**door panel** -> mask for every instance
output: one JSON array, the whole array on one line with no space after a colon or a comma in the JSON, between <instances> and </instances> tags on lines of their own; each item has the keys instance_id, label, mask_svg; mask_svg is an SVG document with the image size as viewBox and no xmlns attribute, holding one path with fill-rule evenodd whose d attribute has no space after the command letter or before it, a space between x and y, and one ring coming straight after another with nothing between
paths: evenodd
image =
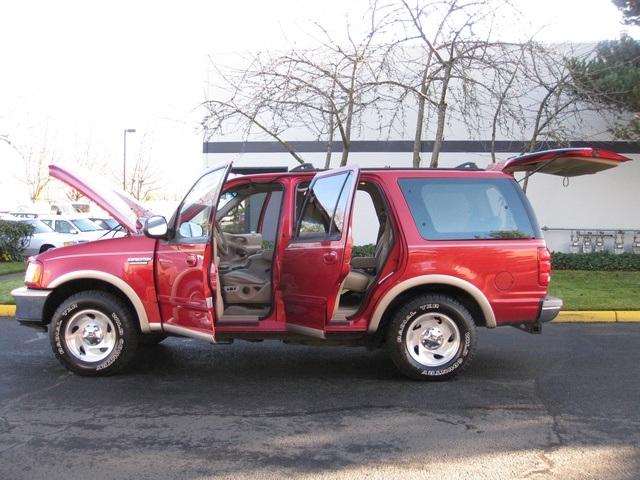
<instances>
[{"instance_id":1,"label":"door panel","mask_svg":"<svg viewBox=\"0 0 640 480\"><path fill-rule=\"evenodd\" d=\"M352 166L321 173L314 178L305 197L292 237L285 251L282 266L282 277L281 286L288 329L316 337L324 337L324 329L337 304L342 283L349 271L352 244L351 233L351 216L353 201L359 174L359 167Z\"/></svg>"},{"instance_id":2,"label":"door panel","mask_svg":"<svg viewBox=\"0 0 640 480\"><path fill-rule=\"evenodd\" d=\"M218 281L214 258L214 225L215 211L220 193L231 166L230 162L211 169L200 178L184 199L173 218L169 238L164 240L158 240L156 251L156 285L158 300L164 327L167 331L216 341L214 328L218 290Z\"/></svg>"}]
</instances>

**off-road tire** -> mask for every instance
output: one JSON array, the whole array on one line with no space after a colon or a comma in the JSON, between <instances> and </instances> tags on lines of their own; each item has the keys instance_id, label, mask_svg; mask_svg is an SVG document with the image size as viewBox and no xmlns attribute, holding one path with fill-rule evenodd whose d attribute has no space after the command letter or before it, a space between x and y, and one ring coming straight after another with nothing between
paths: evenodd
<instances>
[{"instance_id":1,"label":"off-road tire","mask_svg":"<svg viewBox=\"0 0 640 480\"><path fill-rule=\"evenodd\" d=\"M467 367L475 352L477 341L475 324L469 312L460 302L446 295L432 294L416 297L401 305L390 323L387 333L387 347L394 363L403 374L413 379L433 381L445 380L454 377Z\"/></svg>"},{"instance_id":2,"label":"off-road tire","mask_svg":"<svg viewBox=\"0 0 640 480\"><path fill-rule=\"evenodd\" d=\"M113 374L125 367L134 356L138 342L138 333L131 310L117 297L107 292L99 291L86 291L71 296L61 303L54 313L50 327L50 340L53 351L59 361L70 371L80 375L91 376L104 376Z\"/></svg>"}]
</instances>

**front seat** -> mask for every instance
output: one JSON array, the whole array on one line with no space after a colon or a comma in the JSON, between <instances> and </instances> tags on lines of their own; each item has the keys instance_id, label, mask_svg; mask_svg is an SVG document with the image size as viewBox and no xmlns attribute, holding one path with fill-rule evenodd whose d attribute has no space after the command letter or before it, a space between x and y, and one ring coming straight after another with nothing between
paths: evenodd
<instances>
[{"instance_id":1,"label":"front seat","mask_svg":"<svg viewBox=\"0 0 640 480\"><path fill-rule=\"evenodd\" d=\"M225 304L267 304L271 302L271 269L274 252L274 249L265 249L260 254L250 255L248 263L241 268L234 269L226 273L221 272L222 290Z\"/></svg>"}]
</instances>

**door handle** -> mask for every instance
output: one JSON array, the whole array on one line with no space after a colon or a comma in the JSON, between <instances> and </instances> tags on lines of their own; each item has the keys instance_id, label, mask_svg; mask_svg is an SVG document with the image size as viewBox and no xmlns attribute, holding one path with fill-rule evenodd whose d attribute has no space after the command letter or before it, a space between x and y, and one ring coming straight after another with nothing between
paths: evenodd
<instances>
[{"instance_id":1,"label":"door handle","mask_svg":"<svg viewBox=\"0 0 640 480\"><path fill-rule=\"evenodd\" d=\"M336 251L332 251L323 255L323 259L325 264L333 264L337 262L338 258L338 254Z\"/></svg>"}]
</instances>

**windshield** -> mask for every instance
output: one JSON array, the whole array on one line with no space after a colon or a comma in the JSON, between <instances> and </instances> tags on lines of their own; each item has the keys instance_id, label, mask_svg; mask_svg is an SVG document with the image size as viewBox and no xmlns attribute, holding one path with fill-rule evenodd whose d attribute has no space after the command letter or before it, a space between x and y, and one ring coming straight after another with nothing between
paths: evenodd
<instances>
[{"instance_id":1,"label":"windshield","mask_svg":"<svg viewBox=\"0 0 640 480\"><path fill-rule=\"evenodd\" d=\"M35 228L34 234L35 233L50 233L54 231L53 229L39 220L27 220L22 222L22 223L26 223L34 226Z\"/></svg>"},{"instance_id":2,"label":"windshield","mask_svg":"<svg viewBox=\"0 0 640 480\"><path fill-rule=\"evenodd\" d=\"M87 219L72 219L74 220L69 220L74 226L78 230L84 232L103 230L105 230L93 222Z\"/></svg>"}]
</instances>

